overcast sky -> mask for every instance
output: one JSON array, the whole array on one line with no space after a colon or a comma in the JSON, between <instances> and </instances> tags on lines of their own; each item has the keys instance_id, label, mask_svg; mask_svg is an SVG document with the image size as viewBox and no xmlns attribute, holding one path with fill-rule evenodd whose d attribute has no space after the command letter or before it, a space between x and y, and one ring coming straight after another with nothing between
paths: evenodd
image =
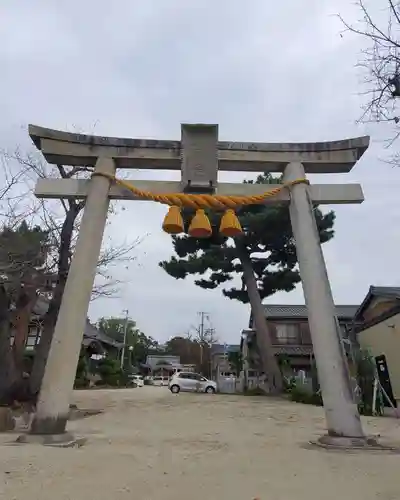
<instances>
[{"instance_id":1,"label":"overcast sky","mask_svg":"<svg viewBox=\"0 0 400 500\"><path fill-rule=\"evenodd\" d=\"M325 176L311 179L320 182L362 182L366 198L364 204L337 208L336 237L323 248L336 304L360 304L370 285L400 285L398 268L400 207L399 203L400 171L380 162L389 154L381 141L391 133L389 128L356 125L361 105L362 77L356 66L363 41L350 34L340 35L342 27L335 14L340 13L350 22L360 18L358 10L347 0L287 0L279 2L230 0L120 0L114 3L103 0L36 0L2 1L0 8L0 147L12 148L18 146L28 151L31 145L26 129L28 123L58 129L114 136L180 139L180 122L219 123L220 140L278 142L335 140L371 133L373 145L350 174ZM162 340L185 331L198 322L197 311L207 311L221 341L238 342L240 330L248 325L249 307L224 298L220 291L206 291L198 288L190 281L175 281L157 266L158 262L169 257L172 250L170 238L159 229L166 209L148 202L125 204L108 227L105 241L121 242L146 235L137 251L137 262L113 271L114 277L129 280L123 287L119 298L95 301L89 309L92 321L103 315L120 315L126 308L144 332ZM267 300L273 303L304 303L300 285L295 292L278 294ZM177 174L132 171L131 178L177 179ZM223 180L242 181L244 174L220 175Z\"/></svg>"}]
</instances>

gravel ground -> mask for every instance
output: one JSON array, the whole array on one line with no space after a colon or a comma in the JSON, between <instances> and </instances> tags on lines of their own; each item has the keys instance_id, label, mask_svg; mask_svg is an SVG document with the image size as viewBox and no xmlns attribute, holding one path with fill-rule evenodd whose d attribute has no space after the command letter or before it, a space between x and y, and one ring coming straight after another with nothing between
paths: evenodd
<instances>
[{"instance_id":1,"label":"gravel ground","mask_svg":"<svg viewBox=\"0 0 400 500\"><path fill-rule=\"evenodd\" d=\"M320 449L307 449L304 444L324 432L323 411L319 408L262 398L227 395L181 394L172 396L166 388L144 387L138 389L82 391L74 393L74 400L80 407L105 409L103 414L71 422L68 429L88 437L87 445L79 449L46 448L40 445L14 445L15 434L0 434L0 499L5 500L114 500L127 499L160 500L252 500L256 498L262 500L335 500L339 498L357 500L400 500L399 456L387 454L330 452ZM400 442L400 421L389 418L364 419L365 430L370 434L380 434L389 440Z\"/></svg>"}]
</instances>

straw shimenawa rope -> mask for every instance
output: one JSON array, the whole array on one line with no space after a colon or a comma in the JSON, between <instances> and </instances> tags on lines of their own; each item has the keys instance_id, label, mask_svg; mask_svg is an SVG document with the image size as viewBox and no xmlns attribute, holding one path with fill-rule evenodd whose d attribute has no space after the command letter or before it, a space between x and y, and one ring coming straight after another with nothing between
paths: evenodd
<instances>
[{"instance_id":1,"label":"straw shimenawa rope","mask_svg":"<svg viewBox=\"0 0 400 500\"><path fill-rule=\"evenodd\" d=\"M123 180L117 178L113 175L100 172L94 172L91 176L101 176L130 191L139 198L146 200L153 201L171 206L184 207L190 207L194 209L205 209L207 208L217 210L236 209L242 206L247 205L262 204L264 200L276 195L286 188L302 183L309 184L308 179L302 178L287 182L271 190L265 192L259 195L241 196L234 196L201 194L175 193L158 194L147 191L141 190Z\"/></svg>"},{"instance_id":2,"label":"straw shimenawa rope","mask_svg":"<svg viewBox=\"0 0 400 500\"><path fill-rule=\"evenodd\" d=\"M129 183L110 174L95 171L92 176L101 176L130 191L140 199L153 201L169 205L170 209L164 219L162 227L165 232L175 235L185 232L185 226L180 208L187 207L197 210L188 228L189 235L195 238L209 238L212 233L212 226L204 209L225 210L220 222L219 232L226 237L234 238L241 235L243 231L239 220L235 213L235 209L245 205L261 204L265 200L276 195L286 188L302 183L308 183L307 179L298 179L284 183L279 186L260 195L242 196L231 196L203 194L177 193L156 194L149 191L141 190Z\"/></svg>"}]
</instances>

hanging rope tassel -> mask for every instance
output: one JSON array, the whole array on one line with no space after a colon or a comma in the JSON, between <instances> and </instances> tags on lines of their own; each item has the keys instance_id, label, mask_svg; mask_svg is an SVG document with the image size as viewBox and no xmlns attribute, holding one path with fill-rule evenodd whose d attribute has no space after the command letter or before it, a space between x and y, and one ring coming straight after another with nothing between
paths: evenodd
<instances>
[{"instance_id":1,"label":"hanging rope tassel","mask_svg":"<svg viewBox=\"0 0 400 500\"><path fill-rule=\"evenodd\" d=\"M184 225L183 220L179 206L171 206L163 221L162 227L165 232L171 234L178 234L184 232Z\"/></svg>"},{"instance_id":2,"label":"hanging rope tassel","mask_svg":"<svg viewBox=\"0 0 400 500\"><path fill-rule=\"evenodd\" d=\"M178 203L179 206L191 208L196 207L203 207L203 209L198 209L189 227L189 234L194 237L199 238L208 238L212 233L210 222L204 211L204 208L216 210L227 209L221 220L220 231L225 237L234 237L242 234L242 228L233 208L239 208L243 206L262 204L268 199L275 196L285 189L287 189L299 184L310 184L306 178L300 178L282 184L275 188L258 195L242 196L230 196L202 194L172 193L161 194L139 189L129 182L117 178L111 174L100 172L94 172L90 177L101 176L106 178L120 187L126 189L135 195L135 197L144 200L150 200L165 204ZM184 231L184 226L179 207L173 204L163 222L163 230L170 234L178 234Z\"/></svg>"},{"instance_id":3,"label":"hanging rope tassel","mask_svg":"<svg viewBox=\"0 0 400 500\"><path fill-rule=\"evenodd\" d=\"M226 237L234 237L239 236L243 231L240 222L233 209L227 209L221 219L220 227L219 230L222 235Z\"/></svg>"},{"instance_id":4,"label":"hanging rope tassel","mask_svg":"<svg viewBox=\"0 0 400 500\"><path fill-rule=\"evenodd\" d=\"M188 231L190 236L197 238L206 238L211 236L212 232L211 225L209 220L204 210L202 209L198 209L195 215L192 220Z\"/></svg>"}]
</instances>

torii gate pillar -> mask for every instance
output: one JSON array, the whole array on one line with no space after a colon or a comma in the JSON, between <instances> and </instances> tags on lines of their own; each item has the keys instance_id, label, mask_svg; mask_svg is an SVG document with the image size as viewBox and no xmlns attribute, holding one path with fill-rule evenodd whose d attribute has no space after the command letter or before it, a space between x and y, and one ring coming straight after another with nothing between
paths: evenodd
<instances>
[{"instance_id":1,"label":"torii gate pillar","mask_svg":"<svg viewBox=\"0 0 400 500\"><path fill-rule=\"evenodd\" d=\"M94 176L90 184L75 250L68 275L60 309L40 391L36 414L31 427L31 434L55 435L64 434L69 414L69 408L71 392L71 381L75 380L76 368L81 346L81 340L85 327L88 309L93 287L109 205L109 193L110 181L103 176ZM115 171L114 161L110 158L99 157L96 162L95 171L113 175Z\"/></svg>"},{"instance_id":2,"label":"torii gate pillar","mask_svg":"<svg viewBox=\"0 0 400 500\"><path fill-rule=\"evenodd\" d=\"M336 312L320 241L312 205L306 184L299 184L291 187L291 200L289 208L292 228L296 244L296 249L309 323L320 386L322 392L329 437L358 438L364 438L359 415L350 387L350 383L336 316ZM298 162L288 163L284 171L284 180L288 181L306 177L303 165Z\"/></svg>"},{"instance_id":3,"label":"torii gate pillar","mask_svg":"<svg viewBox=\"0 0 400 500\"><path fill-rule=\"evenodd\" d=\"M325 173L348 172L367 149L369 137L322 143L271 144L267 143L230 143L217 141L216 126L202 125L182 126L182 141L162 141L89 136L62 132L30 125L29 130L34 142L49 162L57 164L94 166L97 171L112 173L117 168L182 170L182 182L135 181L135 185L141 189L159 193L174 192L189 189L235 195L261 194L277 185L237 184L218 184L214 170L217 164L219 170L261 172L283 172L286 180L305 177L305 173ZM45 435L48 441L63 440L80 347L106 219L109 199L137 199L131 192L110 184L107 179L97 176L89 180L42 179L37 182L36 195L43 198L87 198L81 228L66 285L50 351L35 417L30 436ZM352 399L335 313L334 304L312 209L312 203L361 203L364 199L360 185L311 185L298 184L274 197L266 198L265 203L290 203L290 212L316 360L323 398L329 439L365 440L356 406Z\"/></svg>"}]
</instances>

